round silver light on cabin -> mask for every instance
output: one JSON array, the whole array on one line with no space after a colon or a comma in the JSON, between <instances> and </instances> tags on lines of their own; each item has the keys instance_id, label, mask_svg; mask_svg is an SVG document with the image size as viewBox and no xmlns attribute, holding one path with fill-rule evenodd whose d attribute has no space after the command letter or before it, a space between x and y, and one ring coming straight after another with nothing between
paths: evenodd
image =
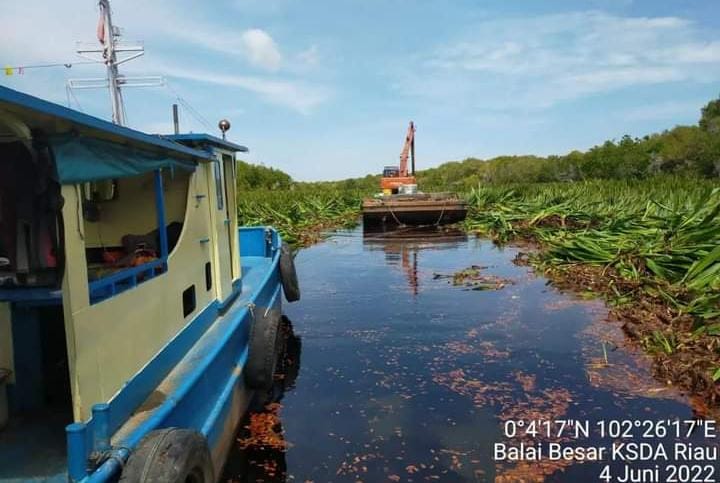
<instances>
[{"instance_id":1,"label":"round silver light on cabin","mask_svg":"<svg viewBox=\"0 0 720 483\"><path fill-rule=\"evenodd\" d=\"M223 134L229 130L231 126L230 122L228 120L224 119L220 121L219 120L218 126L220 130L221 130Z\"/></svg>"}]
</instances>

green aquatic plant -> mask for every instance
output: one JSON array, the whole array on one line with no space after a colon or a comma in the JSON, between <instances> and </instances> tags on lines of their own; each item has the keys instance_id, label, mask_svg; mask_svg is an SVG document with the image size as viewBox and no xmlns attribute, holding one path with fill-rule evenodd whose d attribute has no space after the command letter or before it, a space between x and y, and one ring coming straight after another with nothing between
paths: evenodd
<instances>
[{"instance_id":1,"label":"green aquatic plant","mask_svg":"<svg viewBox=\"0 0 720 483\"><path fill-rule=\"evenodd\" d=\"M720 316L720 189L714 181L664 176L644 181L606 181L597 180L574 183L524 184L501 186L481 186L472 190L467 197L472 209L465 224L467 229L489 235L501 242L520 237L532 238L544 246L541 261L552 266L574 265L594 265L615 271L622 278L664 299L679 312L708 321ZM625 297L624 293L618 292L617 297Z\"/></svg>"},{"instance_id":2,"label":"green aquatic plant","mask_svg":"<svg viewBox=\"0 0 720 483\"><path fill-rule=\"evenodd\" d=\"M339 227L348 227L356 224L360 211L362 193L355 191L343 191L318 188L293 187L285 190L251 190L240 192L238 199L238 216L240 224L246 226L271 225L279 230L285 241L294 245L301 246L311 243L319 237L321 231Z\"/></svg>"},{"instance_id":3,"label":"green aquatic plant","mask_svg":"<svg viewBox=\"0 0 720 483\"><path fill-rule=\"evenodd\" d=\"M657 329L656 331L653 331L652 336L645 340L645 347L651 352L662 352L668 355L671 355L677 351L677 340L673 333L666 335Z\"/></svg>"}]
</instances>

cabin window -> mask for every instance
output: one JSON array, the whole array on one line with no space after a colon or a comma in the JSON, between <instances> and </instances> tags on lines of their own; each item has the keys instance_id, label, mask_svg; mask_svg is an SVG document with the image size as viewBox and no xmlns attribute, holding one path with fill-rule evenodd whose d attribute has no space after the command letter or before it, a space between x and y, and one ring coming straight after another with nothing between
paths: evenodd
<instances>
[{"instance_id":1,"label":"cabin window","mask_svg":"<svg viewBox=\"0 0 720 483\"><path fill-rule=\"evenodd\" d=\"M88 183L82 186L83 198L84 231L91 300L94 303L136 286L166 272L168 257L178 242L184 222L190 173L165 169L125 178Z\"/></svg>"},{"instance_id":2,"label":"cabin window","mask_svg":"<svg viewBox=\"0 0 720 483\"><path fill-rule=\"evenodd\" d=\"M224 196L223 198L224 189L222 177L222 163L217 159L214 163L214 173L216 188L217 202L217 206L218 210L224 210Z\"/></svg>"},{"instance_id":3,"label":"cabin window","mask_svg":"<svg viewBox=\"0 0 720 483\"><path fill-rule=\"evenodd\" d=\"M117 187L118 183L118 180L113 179L109 180L101 180L83 184L83 194L85 202L92 202L111 201L117 199L118 195Z\"/></svg>"},{"instance_id":4,"label":"cabin window","mask_svg":"<svg viewBox=\"0 0 720 483\"><path fill-rule=\"evenodd\" d=\"M207 262L205 265L205 271L206 291L207 291L211 290L212 286L212 269L211 262Z\"/></svg>"},{"instance_id":5,"label":"cabin window","mask_svg":"<svg viewBox=\"0 0 720 483\"><path fill-rule=\"evenodd\" d=\"M400 175L399 168L394 166L388 166L384 168L383 173L383 177L399 177Z\"/></svg>"},{"instance_id":6,"label":"cabin window","mask_svg":"<svg viewBox=\"0 0 720 483\"><path fill-rule=\"evenodd\" d=\"M196 302L195 285L191 285L191 286L184 290L182 295L183 311L183 316L187 317L195 311L196 306Z\"/></svg>"}]
</instances>

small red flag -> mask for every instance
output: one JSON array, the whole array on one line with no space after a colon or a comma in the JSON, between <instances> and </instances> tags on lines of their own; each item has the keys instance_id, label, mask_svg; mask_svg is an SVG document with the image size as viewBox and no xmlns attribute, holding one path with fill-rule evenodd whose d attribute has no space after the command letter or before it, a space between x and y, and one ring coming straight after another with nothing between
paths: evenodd
<instances>
[{"instance_id":1,"label":"small red flag","mask_svg":"<svg viewBox=\"0 0 720 483\"><path fill-rule=\"evenodd\" d=\"M105 41L105 17L103 9L101 8L100 16L98 21L96 34L97 32L97 37L100 43L104 45Z\"/></svg>"}]
</instances>

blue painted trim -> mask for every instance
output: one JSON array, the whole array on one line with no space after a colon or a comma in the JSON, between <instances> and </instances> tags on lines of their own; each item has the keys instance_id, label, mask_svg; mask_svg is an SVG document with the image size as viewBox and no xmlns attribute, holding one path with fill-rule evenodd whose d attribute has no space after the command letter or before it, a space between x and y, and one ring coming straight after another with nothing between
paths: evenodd
<instances>
[{"instance_id":1,"label":"blue painted trim","mask_svg":"<svg viewBox=\"0 0 720 483\"><path fill-rule=\"evenodd\" d=\"M224 300L219 303L219 312L222 313L226 311L228 307L232 305L232 304L237 298L241 292L242 286L241 280L237 280L233 281L232 286L232 291L230 295Z\"/></svg>"},{"instance_id":2,"label":"blue painted trim","mask_svg":"<svg viewBox=\"0 0 720 483\"><path fill-rule=\"evenodd\" d=\"M23 93L4 87L0 86L0 106L7 107L10 112L27 111L32 111L39 114L64 120L78 127L82 127L109 134L119 136L130 142L162 149L170 152L177 156L189 157L193 159L204 160L210 159L205 151L197 150L158 136L148 134L115 124Z\"/></svg>"},{"instance_id":3,"label":"blue painted trim","mask_svg":"<svg viewBox=\"0 0 720 483\"><path fill-rule=\"evenodd\" d=\"M14 289L0 289L0 301L5 302L14 302L23 303L23 305L57 305L62 304L62 290L52 288L16 288Z\"/></svg>"},{"instance_id":4,"label":"blue painted trim","mask_svg":"<svg viewBox=\"0 0 720 483\"><path fill-rule=\"evenodd\" d=\"M110 481L116 481L117 477L121 472L125 462L129 459L130 454L130 450L126 448L119 448L116 450L112 451L108 459L91 475L89 477L82 480L85 483L104 483Z\"/></svg>"},{"instance_id":5,"label":"blue painted trim","mask_svg":"<svg viewBox=\"0 0 720 483\"><path fill-rule=\"evenodd\" d=\"M200 431L206 438L210 447L212 448L220 444L220 440L223 436L223 428L232 408L234 391L244 383L241 381L242 371L233 371L218 398L218 402L209 414ZM259 306L273 308L280 310L281 306L280 289L279 284L268 301L261 296L268 290L262 290L255 301ZM236 367L244 367L249 354L249 350L246 344L236 363ZM277 271L274 267L270 272ZM252 321L245 322L249 325Z\"/></svg>"},{"instance_id":6,"label":"blue painted trim","mask_svg":"<svg viewBox=\"0 0 720 483\"><path fill-rule=\"evenodd\" d=\"M93 448L97 451L106 451L110 449L110 405L106 403L102 403L96 404L92 407L93 431Z\"/></svg>"},{"instance_id":7,"label":"blue painted trim","mask_svg":"<svg viewBox=\"0 0 720 483\"><path fill-rule=\"evenodd\" d=\"M166 261L168 256L168 243L167 230L165 218L165 209L163 183L162 174L162 170L157 170L154 177L155 187L155 197L157 220L160 242L160 258Z\"/></svg>"},{"instance_id":8,"label":"blue painted trim","mask_svg":"<svg viewBox=\"0 0 720 483\"><path fill-rule=\"evenodd\" d=\"M161 258L138 266L125 269L93 281L89 283L90 299L93 304L111 297L129 289L136 287L137 285L167 272L167 260ZM144 275L145 279L139 282L137 276Z\"/></svg>"},{"instance_id":9,"label":"blue painted trim","mask_svg":"<svg viewBox=\"0 0 720 483\"><path fill-rule=\"evenodd\" d=\"M198 145L207 150L212 146L237 152L249 152L248 148L208 134L200 133L187 133L189 134L166 135L162 136L163 138L178 142L185 144Z\"/></svg>"},{"instance_id":10,"label":"blue painted trim","mask_svg":"<svg viewBox=\"0 0 720 483\"><path fill-rule=\"evenodd\" d=\"M85 424L81 423L73 423L66 427L67 448L68 456L68 475L71 481L76 481L84 478L87 474L87 458L85 457L89 452L86 446L86 432L87 428Z\"/></svg>"},{"instance_id":11,"label":"blue painted trim","mask_svg":"<svg viewBox=\"0 0 720 483\"><path fill-rule=\"evenodd\" d=\"M256 226L254 227L240 227L239 232L240 254L241 258L247 256L254 256L267 257L268 255L267 244L265 238L265 234L269 227L261 226Z\"/></svg>"}]
</instances>

